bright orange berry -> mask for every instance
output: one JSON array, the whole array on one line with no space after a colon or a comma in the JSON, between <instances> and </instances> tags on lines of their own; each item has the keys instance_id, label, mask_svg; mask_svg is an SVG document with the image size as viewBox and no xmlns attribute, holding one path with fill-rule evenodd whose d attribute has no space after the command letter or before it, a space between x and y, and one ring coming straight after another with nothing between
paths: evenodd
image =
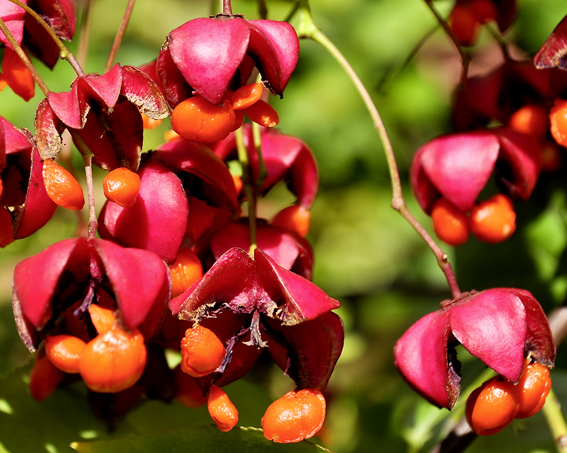
<instances>
[{"instance_id":1,"label":"bright orange berry","mask_svg":"<svg viewBox=\"0 0 567 453\"><path fill-rule=\"evenodd\" d=\"M434 203L431 213L434 231L439 238L451 246L458 246L467 242L469 237L469 222L466 214L457 208L445 198L440 198Z\"/></svg>"},{"instance_id":2,"label":"bright orange berry","mask_svg":"<svg viewBox=\"0 0 567 453\"><path fill-rule=\"evenodd\" d=\"M240 88L233 93L232 98L233 109L236 110L246 109L256 102L261 99L263 92L263 83L251 83Z\"/></svg>"},{"instance_id":3,"label":"bright orange berry","mask_svg":"<svg viewBox=\"0 0 567 453\"><path fill-rule=\"evenodd\" d=\"M219 430L226 432L230 431L238 422L238 411L225 392L220 387L213 385L210 389L207 401L207 405L210 416L212 417Z\"/></svg>"},{"instance_id":4,"label":"bright orange berry","mask_svg":"<svg viewBox=\"0 0 567 453\"><path fill-rule=\"evenodd\" d=\"M515 418L528 418L540 411L543 406L551 388L551 380L549 376L549 368L539 363L536 362L528 364L516 387L517 391L517 396L520 406Z\"/></svg>"},{"instance_id":5,"label":"bright orange berry","mask_svg":"<svg viewBox=\"0 0 567 453\"><path fill-rule=\"evenodd\" d=\"M41 351L39 351L36 356L33 367L30 374L29 389L32 396L37 402L42 401L51 395L56 389L64 377L64 373L54 365L51 362L47 356Z\"/></svg>"},{"instance_id":6,"label":"bright orange berry","mask_svg":"<svg viewBox=\"0 0 567 453\"><path fill-rule=\"evenodd\" d=\"M35 82L31 73L17 54L16 52L5 46L4 51L4 55L2 63L2 69L5 81L13 91L16 94L26 101L29 101L35 95Z\"/></svg>"},{"instance_id":7,"label":"bright orange berry","mask_svg":"<svg viewBox=\"0 0 567 453\"><path fill-rule=\"evenodd\" d=\"M449 21L451 29L456 38L462 45L469 46L473 45L477 38L480 27L480 24L476 17L476 15L471 5L467 4L456 4L450 15Z\"/></svg>"},{"instance_id":8,"label":"bright orange berry","mask_svg":"<svg viewBox=\"0 0 567 453\"><path fill-rule=\"evenodd\" d=\"M67 373L79 373L79 362L82 354L86 346L85 342L79 338L71 335L56 335L54 336L49 336L45 338L45 352L50 361L60 370Z\"/></svg>"},{"instance_id":9,"label":"bright orange berry","mask_svg":"<svg viewBox=\"0 0 567 453\"><path fill-rule=\"evenodd\" d=\"M119 167L109 172L103 180L103 185L104 193L107 199L123 207L132 207L136 201L140 188L140 179L138 174L124 167Z\"/></svg>"},{"instance_id":10,"label":"bright orange berry","mask_svg":"<svg viewBox=\"0 0 567 453\"><path fill-rule=\"evenodd\" d=\"M540 105L532 104L527 104L515 111L510 118L508 122L508 126L515 131L533 135L540 139L546 135L550 127L549 122L549 116L546 108Z\"/></svg>"},{"instance_id":11,"label":"bright orange berry","mask_svg":"<svg viewBox=\"0 0 567 453\"><path fill-rule=\"evenodd\" d=\"M84 200L83 191L77 180L64 168L49 158L43 161L43 167L42 174L45 188L49 197L58 205L64 208L72 210L80 210L84 205Z\"/></svg>"},{"instance_id":12,"label":"bright orange berry","mask_svg":"<svg viewBox=\"0 0 567 453\"><path fill-rule=\"evenodd\" d=\"M192 250L183 247L178 253L175 261L169 267L172 279L172 285L171 296L174 297L181 294L203 276L203 267L199 258Z\"/></svg>"},{"instance_id":13,"label":"bright orange berry","mask_svg":"<svg viewBox=\"0 0 567 453\"><path fill-rule=\"evenodd\" d=\"M181 370L181 366L177 366L173 371L176 384L176 391L175 398L182 404L187 407L194 408L204 406L207 402L207 397L203 396L203 393L197 382L196 378L187 374Z\"/></svg>"},{"instance_id":14,"label":"bright orange berry","mask_svg":"<svg viewBox=\"0 0 567 453\"><path fill-rule=\"evenodd\" d=\"M270 128L278 125L279 121L279 117L277 113L273 107L263 100L259 100L253 104L245 110L246 115L254 122L262 126Z\"/></svg>"},{"instance_id":15,"label":"bright orange berry","mask_svg":"<svg viewBox=\"0 0 567 453\"><path fill-rule=\"evenodd\" d=\"M226 353L225 347L213 331L203 326L198 325L194 327L186 330L185 335L181 342L181 352L182 358L181 367L184 372L195 377L201 377L211 373L221 365Z\"/></svg>"},{"instance_id":16,"label":"bright orange berry","mask_svg":"<svg viewBox=\"0 0 567 453\"><path fill-rule=\"evenodd\" d=\"M296 233L300 236L305 238L309 230L310 222L310 211L302 206L294 204L285 208L280 211L271 219L270 223L273 225Z\"/></svg>"},{"instance_id":17,"label":"bright orange berry","mask_svg":"<svg viewBox=\"0 0 567 453\"><path fill-rule=\"evenodd\" d=\"M480 240L487 243L494 244L501 242L509 238L514 232L516 228L516 214L513 208L512 201L506 196L502 194L497 194L489 199L474 206L470 213L469 222L471 232Z\"/></svg>"},{"instance_id":18,"label":"bright orange berry","mask_svg":"<svg viewBox=\"0 0 567 453\"><path fill-rule=\"evenodd\" d=\"M303 389L289 392L271 404L266 411L261 421L264 432L264 436L269 440L280 443L287 443L298 442L311 437L317 433L321 428L325 419L326 411L326 400L318 389Z\"/></svg>"},{"instance_id":19,"label":"bright orange berry","mask_svg":"<svg viewBox=\"0 0 567 453\"><path fill-rule=\"evenodd\" d=\"M567 100L559 99L559 98L555 100L553 107L550 110L549 116L550 122L550 128L551 134L557 143L562 146L567 147Z\"/></svg>"},{"instance_id":20,"label":"bright orange berry","mask_svg":"<svg viewBox=\"0 0 567 453\"><path fill-rule=\"evenodd\" d=\"M85 383L90 390L101 393L115 393L129 388L135 384L143 373L147 358L147 352L142 334L136 329L128 333L119 328L115 327L103 334L100 334L88 343L83 352L79 364L79 372Z\"/></svg>"},{"instance_id":21,"label":"bright orange berry","mask_svg":"<svg viewBox=\"0 0 567 453\"><path fill-rule=\"evenodd\" d=\"M114 326L116 319L115 313L111 310L106 308L101 307L96 304L91 304L88 310L90 315L91 321L96 329L98 334L104 334L110 330Z\"/></svg>"},{"instance_id":22,"label":"bright orange berry","mask_svg":"<svg viewBox=\"0 0 567 453\"><path fill-rule=\"evenodd\" d=\"M466 408L466 414L467 420L472 429L479 435L485 436L494 434L500 431L510 424L518 412L519 408L519 404L514 387L513 383L501 377L495 377L488 381L476 390L472 392L467 401Z\"/></svg>"},{"instance_id":23,"label":"bright orange berry","mask_svg":"<svg viewBox=\"0 0 567 453\"><path fill-rule=\"evenodd\" d=\"M237 119L230 100L225 99L220 106L211 103L199 95L187 99L179 104L172 113L171 122L173 130L181 136L187 139L203 143L209 143L221 140L227 137L229 133L236 129Z\"/></svg>"}]
</instances>

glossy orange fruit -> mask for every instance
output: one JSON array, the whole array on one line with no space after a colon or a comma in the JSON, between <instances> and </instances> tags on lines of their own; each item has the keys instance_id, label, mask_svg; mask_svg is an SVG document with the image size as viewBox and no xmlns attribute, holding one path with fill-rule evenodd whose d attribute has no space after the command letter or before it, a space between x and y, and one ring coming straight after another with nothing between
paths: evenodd
<instances>
[{"instance_id":1,"label":"glossy orange fruit","mask_svg":"<svg viewBox=\"0 0 567 453\"><path fill-rule=\"evenodd\" d=\"M96 304L91 304L88 310L90 315L91 321L96 329L98 334L103 334L109 331L114 325L116 320L116 316L113 310L101 307Z\"/></svg>"},{"instance_id":2,"label":"glossy orange fruit","mask_svg":"<svg viewBox=\"0 0 567 453\"><path fill-rule=\"evenodd\" d=\"M549 116L547 109L543 106L535 104L527 104L515 111L510 118L507 125L512 129L519 132L536 136L539 139L543 138L550 129Z\"/></svg>"},{"instance_id":3,"label":"glossy orange fruit","mask_svg":"<svg viewBox=\"0 0 567 453\"><path fill-rule=\"evenodd\" d=\"M266 411L261 421L264 432L264 436L269 440L280 443L289 443L298 442L311 437L317 433L321 428L325 419L326 411L326 403L325 399L320 391L316 389L303 389L289 392L271 404Z\"/></svg>"},{"instance_id":4,"label":"glossy orange fruit","mask_svg":"<svg viewBox=\"0 0 567 453\"><path fill-rule=\"evenodd\" d=\"M219 430L226 432L230 431L238 422L238 411L225 392L220 387L213 385L210 389L207 401L207 405L210 416L212 417Z\"/></svg>"},{"instance_id":5,"label":"glossy orange fruit","mask_svg":"<svg viewBox=\"0 0 567 453\"><path fill-rule=\"evenodd\" d=\"M236 110L246 109L256 102L261 99L263 92L263 83L252 83L241 87L234 92L231 99L232 99L233 109Z\"/></svg>"},{"instance_id":6,"label":"glossy orange fruit","mask_svg":"<svg viewBox=\"0 0 567 453\"><path fill-rule=\"evenodd\" d=\"M496 377L491 379L471 393L467 401L466 408L466 414L467 420L472 429L479 435L485 436L494 434L500 431L510 424L515 417L519 410L520 405L514 388L514 384L501 377Z\"/></svg>"},{"instance_id":7,"label":"glossy orange fruit","mask_svg":"<svg viewBox=\"0 0 567 453\"><path fill-rule=\"evenodd\" d=\"M172 280L171 298L180 295L190 287L203 276L203 266L198 256L191 250L187 248L180 249L174 262L169 267Z\"/></svg>"},{"instance_id":8,"label":"glossy orange fruit","mask_svg":"<svg viewBox=\"0 0 567 453\"><path fill-rule=\"evenodd\" d=\"M142 334L136 329L130 332L126 332L118 327L114 327L105 333L100 334L88 343L83 352L79 364L79 373L90 390L101 393L115 393L131 387L137 382L143 373L147 358L147 352Z\"/></svg>"},{"instance_id":9,"label":"glossy orange fruit","mask_svg":"<svg viewBox=\"0 0 567 453\"><path fill-rule=\"evenodd\" d=\"M103 188L105 196L110 201L114 202L123 207L132 207L136 201L140 188L140 178L138 174L124 167L119 167L109 172L105 177L103 181Z\"/></svg>"},{"instance_id":10,"label":"glossy orange fruit","mask_svg":"<svg viewBox=\"0 0 567 453\"><path fill-rule=\"evenodd\" d=\"M171 119L172 128L178 134L187 139L203 143L210 143L221 140L227 137L229 133L238 128L242 124L243 116L242 114L237 115L233 109L231 100L225 98L220 106L211 103L199 95L187 99L179 104L173 111Z\"/></svg>"},{"instance_id":11,"label":"glossy orange fruit","mask_svg":"<svg viewBox=\"0 0 567 453\"><path fill-rule=\"evenodd\" d=\"M517 396L520 406L519 411L516 415L516 418L528 418L540 411L543 406L551 388L551 381L548 368L540 363L535 362L527 365L526 369L516 386L518 395Z\"/></svg>"},{"instance_id":12,"label":"glossy orange fruit","mask_svg":"<svg viewBox=\"0 0 567 453\"><path fill-rule=\"evenodd\" d=\"M245 112L248 117L254 122L262 126L270 128L278 125L279 121L279 117L277 113L273 107L263 100L259 100L247 108L246 108Z\"/></svg>"},{"instance_id":13,"label":"glossy orange fruit","mask_svg":"<svg viewBox=\"0 0 567 453\"><path fill-rule=\"evenodd\" d=\"M509 238L514 232L516 228L516 214L513 208L512 201L506 196L502 194L498 194L474 206L469 215L469 221L470 231L480 240L487 243L494 244L499 243Z\"/></svg>"},{"instance_id":14,"label":"glossy orange fruit","mask_svg":"<svg viewBox=\"0 0 567 453\"><path fill-rule=\"evenodd\" d=\"M79 210L83 208L85 202L82 188L78 182L71 174L71 173L51 159L46 159L43 163L42 175L46 191L49 197L58 205L64 208L72 210Z\"/></svg>"},{"instance_id":15,"label":"glossy orange fruit","mask_svg":"<svg viewBox=\"0 0 567 453\"><path fill-rule=\"evenodd\" d=\"M445 198L440 198L434 204L431 212L431 216L435 233L441 240L452 246L458 246L467 242L469 237L469 221L466 214L457 208Z\"/></svg>"},{"instance_id":16,"label":"glossy orange fruit","mask_svg":"<svg viewBox=\"0 0 567 453\"><path fill-rule=\"evenodd\" d=\"M195 377L201 377L211 373L221 365L226 353L225 347L213 331L200 325L197 325L192 328L186 330L185 335L181 342L181 354L182 356L181 367L184 372Z\"/></svg>"},{"instance_id":17,"label":"glossy orange fruit","mask_svg":"<svg viewBox=\"0 0 567 453\"><path fill-rule=\"evenodd\" d=\"M56 335L54 336L47 336L44 341L46 355L53 364L62 371L68 373L79 373L79 362L82 354L86 346L85 342L79 338L71 335Z\"/></svg>"}]
</instances>

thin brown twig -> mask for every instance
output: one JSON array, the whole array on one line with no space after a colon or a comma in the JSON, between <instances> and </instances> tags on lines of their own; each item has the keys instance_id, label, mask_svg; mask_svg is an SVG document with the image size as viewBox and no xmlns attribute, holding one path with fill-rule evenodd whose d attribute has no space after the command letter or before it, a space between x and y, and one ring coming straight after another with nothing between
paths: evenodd
<instances>
[{"instance_id":1,"label":"thin brown twig","mask_svg":"<svg viewBox=\"0 0 567 453\"><path fill-rule=\"evenodd\" d=\"M303 36L309 38L325 47L339 63L353 82L364 102L370 114L383 146L390 174L393 196L391 205L415 230L422 238L433 252L440 267L446 278L454 300L462 295L447 255L442 251L435 241L410 212L404 199L398 167L391 143L383 121L367 90L357 74L342 54L336 47L317 27L313 26Z\"/></svg>"},{"instance_id":2,"label":"thin brown twig","mask_svg":"<svg viewBox=\"0 0 567 453\"><path fill-rule=\"evenodd\" d=\"M8 0L11 2L22 8L36 20L44 29L49 35L60 51L60 58L67 60L75 71L77 75L81 76L85 73L75 57L63 43L51 27L40 15L27 5L18 0Z\"/></svg>"},{"instance_id":3,"label":"thin brown twig","mask_svg":"<svg viewBox=\"0 0 567 453\"><path fill-rule=\"evenodd\" d=\"M116 35L104 68L104 73L108 72L112 66L121 43L123 39L129 23L136 0L129 0L119 28Z\"/></svg>"}]
</instances>

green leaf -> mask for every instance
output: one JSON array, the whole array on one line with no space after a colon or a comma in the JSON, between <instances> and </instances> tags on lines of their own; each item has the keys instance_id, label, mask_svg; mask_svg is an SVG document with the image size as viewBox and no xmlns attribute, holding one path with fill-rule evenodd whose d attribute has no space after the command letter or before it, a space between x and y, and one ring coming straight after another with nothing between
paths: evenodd
<instances>
[{"instance_id":1,"label":"green leaf","mask_svg":"<svg viewBox=\"0 0 567 453\"><path fill-rule=\"evenodd\" d=\"M26 366L16 370L5 379L0 382L0 437L4 451L13 453L22 452L72 452L68 444L73 440L97 436L106 432L106 426L92 415L84 392L79 392L75 387L71 387L56 391L54 395L39 403L33 399L29 393L27 385L30 367Z\"/></svg>"},{"instance_id":2,"label":"green leaf","mask_svg":"<svg viewBox=\"0 0 567 453\"><path fill-rule=\"evenodd\" d=\"M28 390L30 365L17 369L4 379L0 380L0 453L41 452L58 453L73 452L69 445L76 442L89 441L97 441L128 438L128 442L134 442L137 436L143 434L158 433L211 423L210 429L218 436L225 436L214 425L205 407L190 409L183 406L177 402L167 403L155 400L149 400L132 410L117 425L113 431L109 431L106 424L95 417L89 405L85 386L80 382L57 389L53 395L41 402L34 401ZM261 387L245 380L241 380L224 387L239 410L240 423L245 425L260 424L261 416L272 401ZM171 451L166 449L157 451Z\"/></svg>"},{"instance_id":3,"label":"green leaf","mask_svg":"<svg viewBox=\"0 0 567 453\"><path fill-rule=\"evenodd\" d=\"M271 442L265 439L261 429L242 427L223 434L215 426L196 426L180 430L114 440L77 443L72 444L73 448L80 453L144 453L169 452L208 453L213 452L217 453L252 452L257 453L286 451L284 452L301 453L330 452L328 450L315 444L305 441L295 444L279 444Z\"/></svg>"}]
</instances>

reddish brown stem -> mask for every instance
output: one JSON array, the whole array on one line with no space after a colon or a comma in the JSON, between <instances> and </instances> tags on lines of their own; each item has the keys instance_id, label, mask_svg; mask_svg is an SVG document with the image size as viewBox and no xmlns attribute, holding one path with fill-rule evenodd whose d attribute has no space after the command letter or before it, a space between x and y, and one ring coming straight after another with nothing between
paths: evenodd
<instances>
[{"instance_id":1,"label":"reddish brown stem","mask_svg":"<svg viewBox=\"0 0 567 453\"><path fill-rule=\"evenodd\" d=\"M384 149L389 171L393 191L392 207L399 212L424 240L433 252L442 271L445 275L453 297L458 298L461 293L447 256L428 233L413 216L408 209L403 195L402 186L396 160L389 137L382 119L367 90L357 74L342 54L330 40L310 21L305 20L306 24L300 32L300 36L308 37L325 47L341 65L353 82L364 102L372 118ZM307 10L302 10L305 15L309 14Z\"/></svg>"},{"instance_id":2,"label":"reddish brown stem","mask_svg":"<svg viewBox=\"0 0 567 453\"><path fill-rule=\"evenodd\" d=\"M27 5L18 0L8 0L17 5L23 9L35 19L46 31L60 50L60 57L68 61L75 71L78 76L84 75L84 71L77 61L75 57L63 43L50 26L43 18Z\"/></svg>"},{"instance_id":3,"label":"reddish brown stem","mask_svg":"<svg viewBox=\"0 0 567 453\"><path fill-rule=\"evenodd\" d=\"M231 16L233 15L232 10L231 4L231 0L223 0L223 15Z\"/></svg>"},{"instance_id":4,"label":"reddish brown stem","mask_svg":"<svg viewBox=\"0 0 567 453\"><path fill-rule=\"evenodd\" d=\"M117 53L126 31L136 0L129 0L121 23L116 35L104 69L104 73L108 72L112 66L114 62Z\"/></svg>"}]
</instances>

